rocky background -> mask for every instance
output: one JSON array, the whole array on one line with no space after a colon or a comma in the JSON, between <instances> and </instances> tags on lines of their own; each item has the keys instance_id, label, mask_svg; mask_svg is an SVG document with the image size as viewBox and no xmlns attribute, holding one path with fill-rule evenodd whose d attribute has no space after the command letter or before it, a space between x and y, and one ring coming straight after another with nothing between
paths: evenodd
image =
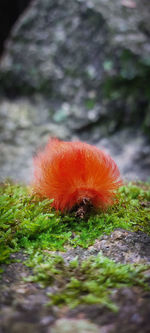
<instances>
[{"instance_id":1,"label":"rocky background","mask_svg":"<svg viewBox=\"0 0 150 333\"><path fill-rule=\"evenodd\" d=\"M81 139L106 149L116 160L124 177L128 179L134 179L148 180L150 176L149 168L150 160L150 147L149 143L150 131L150 86L149 82L150 66L150 27L149 18L150 4L145 0L128 1L92 0L44 0L46 1L37 0L33 1L20 1L20 8L16 5L18 15L23 11L14 24L4 45L0 65L0 135L1 139L0 148L0 175L1 179L8 177L18 181L29 181L32 176L32 157L38 147L44 144L49 136L56 136L62 139L76 140Z\"/></svg>"}]
</instances>

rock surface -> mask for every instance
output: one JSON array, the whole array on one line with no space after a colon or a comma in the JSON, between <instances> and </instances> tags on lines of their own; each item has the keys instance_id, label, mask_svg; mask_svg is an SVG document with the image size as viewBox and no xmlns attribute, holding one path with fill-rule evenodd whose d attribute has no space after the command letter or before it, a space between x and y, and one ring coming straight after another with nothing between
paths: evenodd
<instances>
[{"instance_id":1,"label":"rock surface","mask_svg":"<svg viewBox=\"0 0 150 333\"><path fill-rule=\"evenodd\" d=\"M100 149L104 149L115 159L124 178L132 180L148 180L150 176L150 172L149 168L150 162L150 146L148 141L141 132L136 130L126 129L105 137L106 138L101 137L101 129L99 126L93 127L88 132L87 129L81 131L80 133L72 129L69 118L62 122L61 123L54 121L54 117L50 112L48 103L36 95L31 101L26 98L20 98L14 101L3 99L0 104L0 152L0 178L2 182L6 177L16 181L28 183L32 178L33 167L32 165L33 157L40 147L44 146L50 136L59 138L65 140L82 140L97 145Z\"/></svg>"},{"instance_id":2,"label":"rock surface","mask_svg":"<svg viewBox=\"0 0 150 333\"><path fill-rule=\"evenodd\" d=\"M30 274L30 269L26 267L21 263L10 263L5 270L0 285L0 328L2 333L25 333L26 331L33 333L66 333L70 332L75 333L86 333L89 328L91 333L115 333L119 332L124 333L128 332L133 333L148 333L150 321L149 317L150 305L150 295L149 291L142 291L136 287L128 287L114 290L112 298L119 307L119 311L116 313L112 312L103 306L97 305L83 305L71 310L66 307L59 309L55 306L46 306L49 299L47 295L48 288L42 288L37 284L22 280ZM112 258L116 261L126 263L130 262L135 263L150 263L150 238L146 235L142 233L138 233L121 230L116 230L110 236L106 236L96 241L92 247L86 250L80 248L74 249L68 249L66 253L60 253L64 258L66 262L72 260L75 256L79 255L79 260L83 260L91 255L96 255L101 251L107 256ZM12 256L22 261L26 260L26 256L20 253Z\"/></svg>"},{"instance_id":3,"label":"rock surface","mask_svg":"<svg viewBox=\"0 0 150 333\"><path fill-rule=\"evenodd\" d=\"M125 230L118 229L113 232L110 236L105 235L96 241L93 246L90 247L86 250L79 247L72 249L67 250L67 252L63 253L57 253L62 255L65 261L68 262L72 260L78 255L79 260L86 260L89 256L96 255L100 252L105 256L107 256L117 262L128 263L145 263L145 264L150 262L150 237L145 234L141 232L136 233Z\"/></svg>"},{"instance_id":4,"label":"rock surface","mask_svg":"<svg viewBox=\"0 0 150 333\"><path fill-rule=\"evenodd\" d=\"M144 57L149 57L150 48L149 39L150 28L149 17L150 4L146 0L140 1L141 0L131 1L127 1L119 0L121 1L114 0L113 2L110 0L95 0L96 8L100 11L107 22L112 32L113 43L119 46L121 45L127 49L129 49L136 54L138 54ZM90 0L89 3L94 3Z\"/></svg>"},{"instance_id":5,"label":"rock surface","mask_svg":"<svg viewBox=\"0 0 150 333\"><path fill-rule=\"evenodd\" d=\"M2 59L0 68L1 92L15 96L19 94L27 95L39 92L47 96L50 108L55 114L55 119L64 120L69 112L76 121L71 124L77 128L85 126L91 122L107 123L107 132L111 132L120 122L133 124L143 118L149 123L148 111L149 105L145 91L142 96L135 95L135 90L143 87L144 81L149 80L145 71L149 71L149 53L150 49L149 42L149 4L145 1L138 0L135 7L125 6L122 1L84 0L72 0L68 1L62 0L37 0L32 2L25 14L18 21L13 30ZM114 81L119 76L123 90L119 92L117 88L113 95L113 106L105 95L103 89L108 90L110 84L108 79L113 77ZM124 98L124 87L129 86L128 98ZM134 80L141 79L142 83L134 86Z\"/></svg>"},{"instance_id":6,"label":"rock surface","mask_svg":"<svg viewBox=\"0 0 150 333\"><path fill-rule=\"evenodd\" d=\"M49 136L57 136L63 139L81 139L105 148L116 160L124 177L131 179L139 179L146 180L150 177L149 166L150 147L149 143L142 133L143 128L148 134L150 129L149 104L149 75L150 71L149 52L149 4L145 1L131 1L75 0L66 1L62 0L37 0L32 2L26 11L16 23L8 40L0 66L0 122L1 154L0 158L1 174L1 179L9 177L15 180L28 182L31 178L32 156L38 147L44 144ZM130 129L125 129L127 125Z\"/></svg>"}]
</instances>

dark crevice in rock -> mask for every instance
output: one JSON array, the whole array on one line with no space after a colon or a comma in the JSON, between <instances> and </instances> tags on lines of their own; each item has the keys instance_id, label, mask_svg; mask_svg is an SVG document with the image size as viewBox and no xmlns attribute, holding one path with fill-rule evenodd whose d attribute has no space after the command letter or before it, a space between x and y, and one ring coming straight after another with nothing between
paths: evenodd
<instances>
[{"instance_id":1,"label":"dark crevice in rock","mask_svg":"<svg viewBox=\"0 0 150 333\"><path fill-rule=\"evenodd\" d=\"M5 41L9 35L10 32L12 27L22 12L24 11L31 1L32 0L12 0L14 1L6 0L1 0L0 5L0 55L2 54L4 47Z\"/></svg>"}]
</instances>

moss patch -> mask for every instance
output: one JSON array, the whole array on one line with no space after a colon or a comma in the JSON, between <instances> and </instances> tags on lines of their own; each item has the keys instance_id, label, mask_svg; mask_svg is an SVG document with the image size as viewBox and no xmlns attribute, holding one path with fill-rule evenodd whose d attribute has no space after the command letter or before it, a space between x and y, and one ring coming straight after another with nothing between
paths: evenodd
<instances>
[{"instance_id":1,"label":"moss patch","mask_svg":"<svg viewBox=\"0 0 150 333\"><path fill-rule=\"evenodd\" d=\"M133 265L116 263L100 254L96 257L92 256L84 261L79 263L77 258L69 263L69 265L65 265L63 258L60 256L54 256L46 254L37 253L32 255L27 265L34 268L34 275L29 277L26 281L40 282L41 286L55 285L55 287L50 294L50 305L66 305L73 308L81 304L101 304L113 311L117 311L118 309L111 298L114 288L121 288L127 286L138 286L143 288L149 290L144 273L149 267L145 265Z\"/></svg>"},{"instance_id":2,"label":"moss patch","mask_svg":"<svg viewBox=\"0 0 150 333\"><path fill-rule=\"evenodd\" d=\"M51 200L46 200L40 201L40 199L31 195L27 187L20 185L14 185L8 184L0 187L0 263L8 262L10 253L24 249L30 251L30 249L41 250L45 249L54 251L59 250L63 251L65 245L70 245L73 247L79 246L87 248L94 243L95 239L104 234L109 234L117 228L121 228L135 231L140 230L150 234L150 189L148 185L144 185L139 186L131 184L126 185L120 188L118 195L118 200L116 204L108 209L107 212L100 212L87 217L83 220L78 219L72 214L63 215L51 209Z\"/></svg>"},{"instance_id":3,"label":"moss patch","mask_svg":"<svg viewBox=\"0 0 150 333\"><path fill-rule=\"evenodd\" d=\"M117 307L113 302L111 296L115 288L120 288L126 286L137 286L147 288L144 272L149 266L133 265L127 265L116 263L100 254L96 257L91 257L80 263L77 258L66 265L62 257L52 253L51 251L65 251L65 246L68 245L72 247L80 246L86 248L94 243L95 239L104 234L110 234L115 228L121 228L134 231L141 230L150 234L150 188L148 184L130 184L122 186L118 193L118 198L116 204L108 209L107 212L99 212L86 217L84 220L77 219L74 214L69 214L63 215L54 211L51 207L51 200L45 200L41 201L38 197L31 195L27 187L20 185L12 185L10 183L0 186L0 263L9 263L11 253L23 250L29 255L28 260L24 263L33 269L33 275L28 277L28 281L39 282L43 287L52 285L52 290L50 296L50 304L61 305L66 305L70 307L74 307L80 304L100 304L104 305L110 309L116 311Z\"/></svg>"}]
</instances>

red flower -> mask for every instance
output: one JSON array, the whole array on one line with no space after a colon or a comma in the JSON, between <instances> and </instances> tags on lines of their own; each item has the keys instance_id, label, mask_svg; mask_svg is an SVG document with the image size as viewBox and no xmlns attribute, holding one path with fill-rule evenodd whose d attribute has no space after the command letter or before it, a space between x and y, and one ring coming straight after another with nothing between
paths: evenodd
<instances>
[{"instance_id":1,"label":"red flower","mask_svg":"<svg viewBox=\"0 0 150 333\"><path fill-rule=\"evenodd\" d=\"M34 160L34 178L32 186L33 186L34 192L43 197L54 199L53 206L57 210L65 211L66 210L70 210L76 205L80 204L84 199L88 199L95 208L101 208L103 209L113 203L116 194L116 190L121 184L120 173L116 164L112 158L102 150L100 150L94 146L80 142L64 142L57 139L50 139L44 150L38 153Z\"/></svg>"}]
</instances>

